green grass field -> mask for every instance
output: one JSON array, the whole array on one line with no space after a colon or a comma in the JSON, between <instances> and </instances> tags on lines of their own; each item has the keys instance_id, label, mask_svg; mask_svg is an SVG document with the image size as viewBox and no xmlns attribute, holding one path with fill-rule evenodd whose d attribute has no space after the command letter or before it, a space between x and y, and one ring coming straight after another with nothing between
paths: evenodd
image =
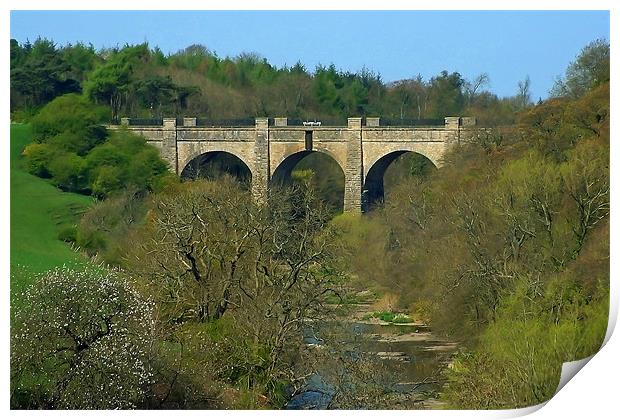
<instances>
[{"instance_id":1,"label":"green grass field","mask_svg":"<svg viewBox=\"0 0 620 420\"><path fill-rule=\"evenodd\" d=\"M28 124L11 124L10 173L10 253L12 278L11 288L14 293L31 283L35 278L34 274L65 264L69 265L86 262L86 258L72 250L69 245L58 239L58 235L63 226L76 224L81 214L93 203L92 197L62 192L45 180L29 174L24 168L21 154L25 146L31 142L31 130Z\"/></svg>"}]
</instances>

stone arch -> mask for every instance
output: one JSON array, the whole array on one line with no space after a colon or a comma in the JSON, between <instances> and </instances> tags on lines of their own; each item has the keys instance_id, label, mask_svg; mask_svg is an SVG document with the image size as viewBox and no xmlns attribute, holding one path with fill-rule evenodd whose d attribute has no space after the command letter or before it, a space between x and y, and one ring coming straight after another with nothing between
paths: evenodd
<instances>
[{"instance_id":1,"label":"stone arch","mask_svg":"<svg viewBox=\"0 0 620 420\"><path fill-rule=\"evenodd\" d=\"M272 150L272 153L275 152L275 159L272 157L270 172L270 178L273 178L275 174L283 169L291 169L305 157L312 153L320 153L329 157L338 164L343 173L345 173L345 162L342 160L337 151L330 150L326 147L319 146L309 150L304 149L303 144L291 150L290 149L280 155L277 150ZM272 149L275 149L274 145L271 145ZM290 170L287 174L290 175ZM283 168L282 165L286 165Z\"/></svg>"},{"instance_id":2,"label":"stone arch","mask_svg":"<svg viewBox=\"0 0 620 420\"><path fill-rule=\"evenodd\" d=\"M334 154L326 150L302 150L283 156L274 168L272 168L271 175L271 180L277 179L283 177L289 178L293 169L302 159L311 154L315 153L319 153L329 158L336 163L342 172L344 177L345 171L343 165Z\"/></svg>"},{"instance_id":3,"label":"stone arch","mask_svg":"<svg viewBox=\"0 0 620 420\"><path fill-rule=\"evenodd\" d=\"M187 157L182 165L179 166L179 174L181 178L193 178L200 175L198 171L207 167L210 163L217 162L224 171L229 173L237 178L241 181L250 185L253 177L253 172L252 168L246 161L236 154L229 151L221 150L213 150L200 153L195 153ZM231 164L235 165L230 168L225 168ZM221 166L223 161L224 167Z\"/></svg>"},{"instance_id":4,"label":"stone arch","mask_svg":"<svg viewBox=\"0 0 620 420\"><path fill-rule=\"evenodd\" d=\"M400 155L407 152L413 152L421 155L425 157L437 168L441 167L443 163L443 157L447 147L445 142L390 142L388 147L384 144L364 144L363 149L363 156L364 178L365 180L371 168L380 160L395 153L400 153L389 162L393 162Z\"/></svg>"},{"instance_id":5,"label":"stone arch","mask_svg":"<svg viewBox=\"0 0 620 420\"><path fill-rule=\"evenodd\" d=\"M404 154L409 153L414 153L425 158L428 161L436 168L438 167L437 161L435 161L425 154L416 151L408 150L396 150L380 156L374 160L370 166L365 168L365 172L363 190L363 210L366 211L372 205L384 199L384 177L387 169L393 162Z\"/></svg>"},{"instance_id":6,"label":"stone arch","mask_svg":"<svg viewBox=\"0 0 620 420\"><path fill-rule=\"evenodd\" d=\"M338 168L336 177L341 179L341 182L334 183L329 181L334 178L323 178L323 182L318 181L319 194L324 194L322 197L327 205L335 211L340 212L344 204L345 172L340 162L330 153L323 150L303 150L287 155L274 169L270 181L270 186L276 186L282 184L286 184L291 178L291 174L294 168L306 157L312 155L328 159L334 166ZM316 173L317 178L321 178L321 173ZM334 172L328 171L329 174L334 175Z\"/></svg>"}]
</instances>

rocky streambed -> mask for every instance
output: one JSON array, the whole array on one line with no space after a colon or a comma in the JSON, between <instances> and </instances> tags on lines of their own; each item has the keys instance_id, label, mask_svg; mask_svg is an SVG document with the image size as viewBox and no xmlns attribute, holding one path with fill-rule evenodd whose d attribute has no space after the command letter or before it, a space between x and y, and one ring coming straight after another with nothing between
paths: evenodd
<instances>
[{"instance_id":1,"label":"rocky streambed","mask_svg":"<svg viewBox=\"0 0 620 420\"><path fill-rule=\"evenodd\" d=\"M346 333L341 336L331 336L332 341L345 340L356 350L347 352L349 366L355 367L355 363L363 357L377 360L376 367L385 377L392 378L391 383L387 384L392 399L399 394L409 401L415 401L415 408L429 409L440 408L441 404L435 398L446 382L440 372L445 368L458 348L458 343L448 341L436 336L427 325L419 323L390 323L367 317L370 312L370 305L356 305L348 315L337 320ZM321 409L330 408L332 399L336 391L336 387L318 373L310 376L305 386L287 404L288 409ZM330 348L330 341L318 338L315 330L304 337L305 342L310 346ZM404 408L399 405L393 408Z\"/></svg>"}]
</instances>

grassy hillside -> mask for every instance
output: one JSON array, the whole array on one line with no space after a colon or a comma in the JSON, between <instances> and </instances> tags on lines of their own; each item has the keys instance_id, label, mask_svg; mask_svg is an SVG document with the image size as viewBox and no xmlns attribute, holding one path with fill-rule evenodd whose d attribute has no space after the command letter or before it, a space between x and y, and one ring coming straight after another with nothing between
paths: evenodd
<instances>
[{"instance_id":1,"label":"grassy hillside","mask_svg":"<svg viewBox=\"0 0 620 420\"><path fill-rule=\"evenodd\" d=\"M11 286L14 291L28 284L32 277L27 274L44 271L56 266L84 261L83 257L71 250L70 246L57 238L61 228L76 223L81 213L93 202L93 198L75 194L62 192L44 180L28 173L24 170L21 154L22 150L31 140L30 126L22 124L11 124L10 168L11 172L10 186L11 242L10 248L11 270L13 274L20 272L13 278Z\"/></svg>"}]
</instances>

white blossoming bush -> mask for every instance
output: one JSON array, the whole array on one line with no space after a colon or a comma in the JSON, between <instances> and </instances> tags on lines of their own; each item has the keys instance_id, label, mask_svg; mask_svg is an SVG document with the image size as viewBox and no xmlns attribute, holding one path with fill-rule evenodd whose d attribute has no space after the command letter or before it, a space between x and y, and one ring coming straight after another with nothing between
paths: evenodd
<instances>
[{"instance_id":1,"label":"white blossoming bush","mask_svg":"<svg viewBox=\"0 0 620 420\"><path fill-rule=\"evenodd\" d=\"M136 408L144 398L151 380L148 357L153 335L153 305L144 300L118 272L106 270L78 270L59 268L46 273L32 286L13 302L11 352L11 404L13 408L106 409L121 409Z\"/></svg>"}]
</instances>

